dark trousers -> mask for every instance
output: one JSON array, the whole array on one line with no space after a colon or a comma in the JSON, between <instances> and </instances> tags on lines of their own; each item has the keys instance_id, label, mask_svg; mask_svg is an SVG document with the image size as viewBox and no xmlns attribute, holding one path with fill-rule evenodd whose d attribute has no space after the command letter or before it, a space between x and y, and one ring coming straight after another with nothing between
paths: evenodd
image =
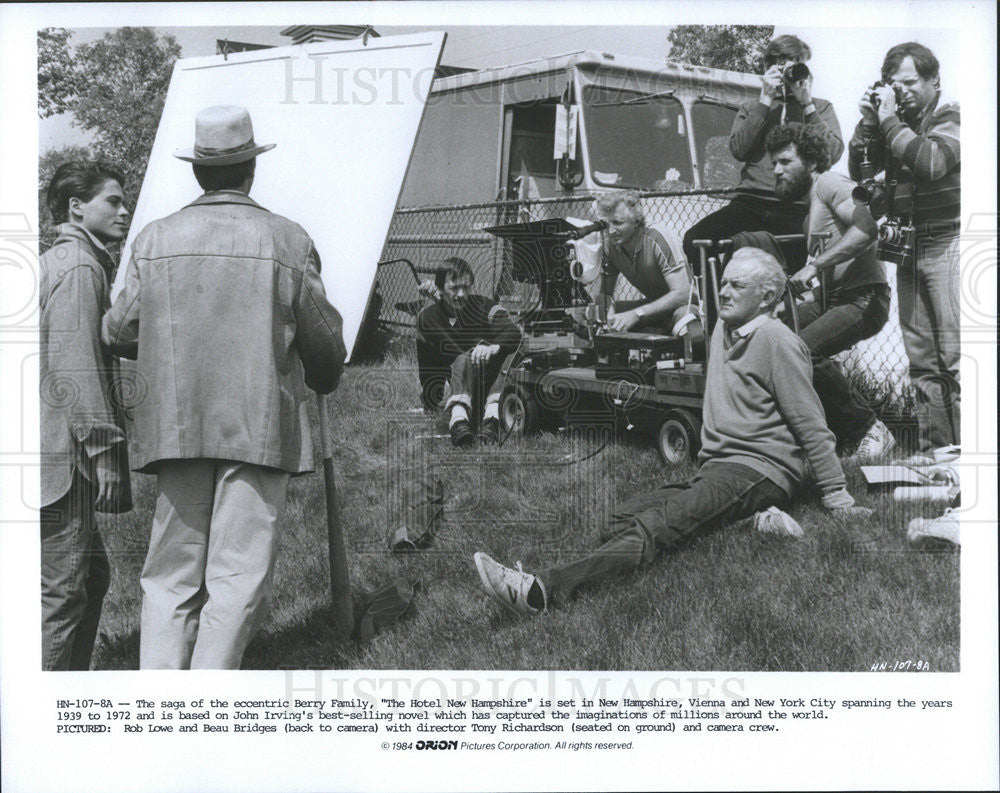
<instances>
[{"instance_id":1,"label":"dark trousers","mask_svg":"<svg viewBox=\"0 0 1000 793\"><path fill-rule=\"evenodd\" d=\"M699 255L692 241L703 239L716 241L731 238L740 232L767 231L776 235L802 234L807 210L805 206L790 202L770 201L747 195L737 195L729 204L701 219L684 234L683 243L685 255L692 264L699 262ZM805 240L800 243L783 243L782 248L787 262L787 272L794 273L804 264L806 256Z\"/></svg>"},{"instance_id":2,"label":"dark trousers","mask_svg":"<svg viewBox=\"0 0 1000 793\"><path fill-rule=\"evenodd\" d=\"M709 463L701 468L693 479L681 483L671 484L628 500L612 518L601 534L602 545L593 553L582 559L545 570L539 574L550 602L566 597L579 587L630 571L654 561L658 549L672 549L700 530L730 523L772 506L785 504L789 498L782 489L762 474L744 465L729 463Z\"/></svg>"},{"instance_id":3,"label":"dark trousers","mask_svg":"<svg viewBox=\"0 0 1000 793\"><path fill-rule=\"evenodd\" d=\"M468 407L471 415L481 408L484 400L491 396L498 396L502 385L501 370L506 356L501 352L494 355L485 364L473 365L468 351L458 355L453 355L440 351L437 346L417 339L418 374L421 384L421 401L425 410L433 409L442 403L445 384L450 383L452 396L459 395L464 397L456 401Z\"/></svg>"},{"instance_id":4,"label":"dark trousers","mask_svg":"<svg viewBox=\"0 0 1000 793\"><path fill-rule=\"evenodd\" d=\"M807 303L798 309L800 336L809 348L813 363L813 384L824 409L828 425L840 442L853 442L861 439L876 420L876 415L867 402L845 375L840 364L829 357L851 348L860 341L869 338L879 332L887 321L890 307L890 291L888 285L881 284L833 294L826 311L817 303Z\"/></svg>"},{"instance_id":5,"label":"dark trousers","mask_svg":"<svg viewBox=\"0 0 1000 793\"><path fill-rule=\"evenodd\" d=\"M89 669L105 594L110 584L110 565L96 522L96 487L77 472L68 492L53 504L43 507L40 516L41 556L42 668L47 671L85 671Z\"/></svg>"}]
</instances>

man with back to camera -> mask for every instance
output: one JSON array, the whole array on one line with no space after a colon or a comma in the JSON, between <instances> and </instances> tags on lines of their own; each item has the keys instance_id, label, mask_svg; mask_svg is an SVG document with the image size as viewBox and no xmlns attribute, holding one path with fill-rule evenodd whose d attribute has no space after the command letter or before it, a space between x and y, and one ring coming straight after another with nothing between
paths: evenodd
<instances>
[{"instance_id":1,"label":"man with back to camera","mask_svg":"<svg viewBox=\"0 0 1000 793\"><path fill-rule=\"evenodd\" d=\"M844 149L840 126L832 105L829 101L811 96L812 76L805 67L806 75L795 81L794 64L804 64L811 56L811 49L795 35L781 35L772 40L764 51L764 71L760 96L742 105L735 119L730 137L730 151L733 157L743 163L735 197L729 204L703 218L685 233L683 243L685 254L693 264L699 259L693 240L723 240L745 231L767 231L777 235L800 234L807 211L806 201L784 202L775 195L773 171L765 149L766 135L775 127L792 121L803 123L822 136L828 147L830 164L836 163ZM805 246L786 244L783 248L792 271L797 270L805 258Z\"/></svg>"},{"instance_id":2,"label":"man with back to camera","mask_svg":"<svg viewBox=\"0 0 1000 793\"><path fill-rule=\"evenodd\" d=\"M686 264L666 233L647 224L637 191L601 193L594 201L594 210L598 219L607 221L608 227L602 250L602 271L597 299L607 310L607 321L609 329L620 332L635 330L679 335L683 332L689 334L692 342L702 341L704 336L700 321L695 318L692 302L691 282ZM643 300L614 302L614 291L620 274L643 295Z\"/></svg>"},{"instance_id":3,"label":"man with back to camera","mask_svg":"<svg viewBox=\"0 0 1000 793\"><path fill-rule=\"evenodd\" d=\"M887 179L899 181L889 215L904 215L912 198L913 255L896 269L900 325L909 363L910 376L916 392L920 453L960 443L959 316L960 141L960 109L957 102L941 102L939 61L930 50L917 42L894 45L886 54L881 71L882 84L866 92L859 104L862 114L849 145L849 167L852 178L861 179L861 165L867 153L876 173L885 169Z\"/></svg>"},{"instance_id":4,"label":"man with back to camera","mask_svg":"<svg viewBox=\"0 0 1000 793\"><path fill-rule=\"evenodd\" d=\"M521 340L521 332L501 305L486 296L470 293L474 283L474 274L468 262L458 257L446 259L434 280L420 284L420 291L436 301L418 314L416 322L418 369L421 386L421 399L425 410L433 409L442 400L445 382L449 384L451 393L444 405L449 414L449 427L452 444L466 449L476 441L469 420L478 386L486 394L478 438L485 444L495 444L499 439L499 402L502 383L501 370L505 358L516 350Z\"/></svg>"},{"instance_id":5,"label":"man with back to camera","mask_svg":"<svg viewBox=\"0 0 1000 793\"><path fill-rule=\"evenodd\" d=\"M634 498L621 507L601 533L602 545L588 557L533 574L505 567L480 551L473 557L486 592L518 614L536 614L585 585L652 563L658 550L674 548L699 531L733 522L773 506L784 505L804 488L809 467L822 494L822 505L834 514L850 518L870 514L870 510L854 506L821 406L811 384L811 362L806 344L771 314L785 290L786 276L776 258L757 248L737 249L725 268L720 289L719 320L712 335L704 402L700 468L693 479L665 486Z\"/></svg>"},{"instance_id":6,"label":"man with back to camera","mask_svg":"<svg viewBox=\"0 0 1000 793\"><path fill-rule=\"evenodd\" d=\"M143 596L140 641L140 669L237 669L253 632L266 615L290 475L312 471L313 452L302 383L323 394L336 388L346 355L340 314L328 303L319 273L320 261L312 240L300 226L259 206L249 198L257 156L276 144L256 145L248 110L234 106L214 106L199 112L195 121L195 148L174 155L190 163L205 194L184 208L145 227L134 241L122 291L103 321L103 341L121 356L134 358L150 396L136 407L136 470L157 474L157 498L148 553L141 577Z\"/></svg>"},{"instance_id":7,"label":"man with back to camera","mask_svg":"<svg viewBox=\"0 0 1000 793\"><path fill-rule=\"evenodd\" d=\"M805 224L809 254L806 264L790 278L790 288L799 296L809 291L812 280L826 276L826 311L818 298L798 307L799 335L807 343L813 359L813 383L822 403L828 424L841 443L855 447L858 459L871 459L885 454L895 446L895 439L831 357L872 336L884 326L888 318L890 295L883 263L876 260L874 246L878 229L867 205L856 205L851 195L856 185L847 176L831 171L824 138L809 127L795 122L771 129L765 143L773 163L776 196L788 202L809 199L809 209ZM818 234L832 234L822 251Z\"/></svg>"}]
</instances>

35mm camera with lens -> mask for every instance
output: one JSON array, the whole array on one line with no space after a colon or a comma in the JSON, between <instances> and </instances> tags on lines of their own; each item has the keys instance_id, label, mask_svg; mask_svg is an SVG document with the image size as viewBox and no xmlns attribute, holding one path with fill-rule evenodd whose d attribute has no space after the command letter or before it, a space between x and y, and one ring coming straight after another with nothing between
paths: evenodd
<instances>
[{"instance_id":1,"label":"35mm camera with lens","mask_svg":"<svg viewBox=\"0 0 1000 793\"><path fill-rule=\"evenodd\" d=\"M894 263L898 266L908 267L913 265L916 233L916 228L909 222L899 217L890 217L879 227L876 254L879 260Z\"/></svg>"},{"instance_id":2,"label":"35mm camera with lens","mask_svg":"<svg viewBox=\"0 0 1000 793\"><path fill-rule=\"evenodd\" d=\"M878 80L870 86L865 96L868 102L877 110L881 104L881 100L875 90L882 87L892 87L897 105L902 104L902 92L899 87L889 82L882 80Z\"/></svg>"}]
</instances>

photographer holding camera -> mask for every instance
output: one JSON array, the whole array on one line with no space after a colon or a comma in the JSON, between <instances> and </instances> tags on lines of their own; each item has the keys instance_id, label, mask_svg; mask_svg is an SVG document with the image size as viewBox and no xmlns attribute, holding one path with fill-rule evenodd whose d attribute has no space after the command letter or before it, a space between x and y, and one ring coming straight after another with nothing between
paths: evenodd
<instances>
[{"instance_id":1,"label":"photographer holding camera","mask_svg":"<svg viewBox=\"0 0 1000 793\"><path fill-rule=\"evenodd\" d=\"M884 57L881 79L865 93L859 105L862 115L849 146L849 168L852 179L863 180L884 169L886 178L888 220L880 230L879 258L896 262L900 325L910 366L910 376L916 390L920 452L960 443L959 328L960 114L957 102L940 102L939 61L929 49L914 41L893 46Z\"/></svg>"},{"instance_id":2,"label":"photographer holding camera","mask_svg":"<svg viewBox=\"0 0 1000 793\"><path fill-rule=\"evenodd\" d=\"M813 97L811 93L813 79L805 63L811 56L811 48L794 35L781 35L770 41L764 53L764 70L760 96L742 105L735 120L730 137L730 151L734 158L744 163L733 201L703 218L684 234L684 253L692 263L697 262L697 254L692 241L702 239L715 240L726 239L744 231L767 231L777 235L801 234L807 211L807 201L784 202L775 195L773 170L765 148L765 139L771 129L790 122L803 123L823 138L829 150L829 163L836 164L844 149L840 126L830 101ZM804 243L783 250L791 272L798 270L804 262L806 254Z\"/></svg>"}]
</instances>

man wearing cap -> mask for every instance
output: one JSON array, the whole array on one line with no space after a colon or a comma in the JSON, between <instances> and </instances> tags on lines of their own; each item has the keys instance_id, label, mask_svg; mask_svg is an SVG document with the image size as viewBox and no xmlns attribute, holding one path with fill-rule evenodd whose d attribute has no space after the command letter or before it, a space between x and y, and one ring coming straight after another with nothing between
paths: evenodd
<instances>
[{"instance_id":1,"label":"man wearing cap","mask_svg":"<svg viewBox=\"0 0 1000 793\"><path fill-rule=\"evenodd\" d=\"M245 647L266 613L289 477L312 470L313 454L302 383L323 394L336 388L345 358L341 316L326 299L316 247L302 227L257 205L248 195L254 178L256 156L275 146L255 144L249 112L240 106L215 106L201 111L195 121L195 148L174 155L190 163L205 194L178 211L145 227L133 244L122 291L103 321L103 340L116 354L133 359L146 397L137 405L134 470L157 475L157 498L148 554L141 576L143 595L140 643L140 668L239 668Z\"/></svg>"}]
</instances>

